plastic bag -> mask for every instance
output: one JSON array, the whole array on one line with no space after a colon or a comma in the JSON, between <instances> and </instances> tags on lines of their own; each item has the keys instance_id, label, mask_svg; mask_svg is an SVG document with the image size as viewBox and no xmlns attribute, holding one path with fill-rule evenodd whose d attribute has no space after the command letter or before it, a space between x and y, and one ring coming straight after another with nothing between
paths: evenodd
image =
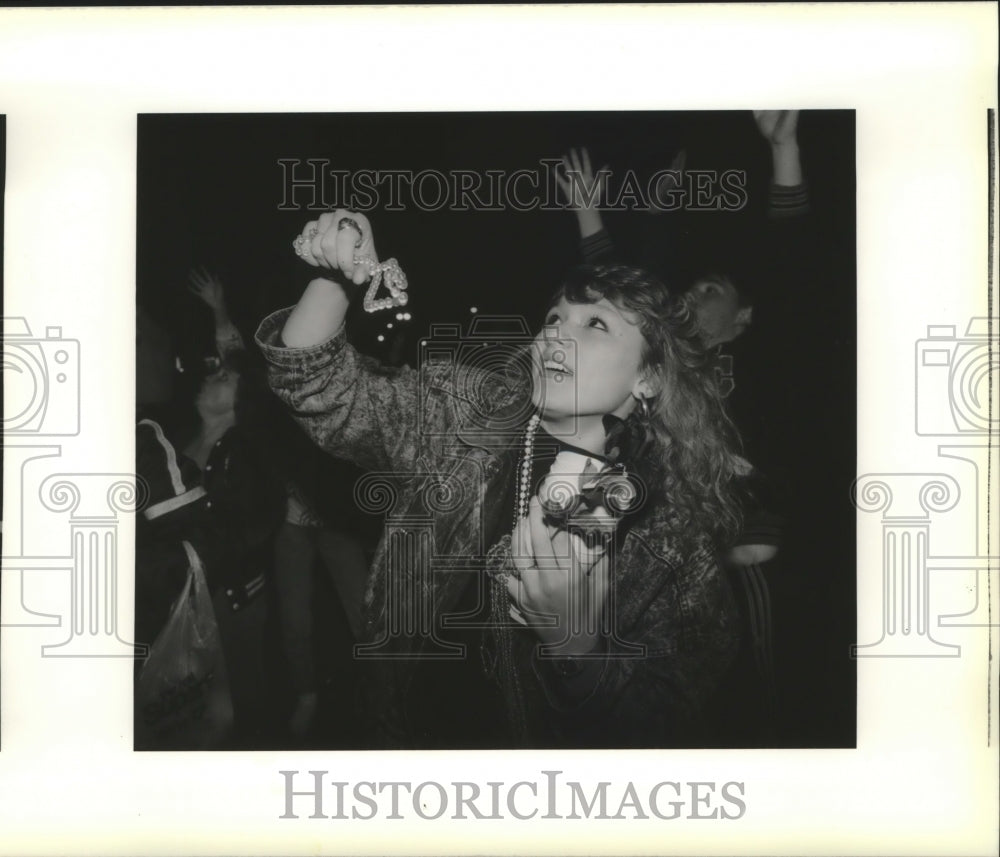
<instances>
[{"instance_id":1,"label":"plastic bag","mask_svg":"<svg viewBox=\"0 0 1000 857\"><path fill-rule=\"evenodd\" d=\"M190 544L184 541L189 565L185 586L172 607L166 624L156 639L137 680L135 722L135 748L155 750L200 750L217 748L225 742L233 726L233 708L218 627L201 560Z\"/></svg>"}]
</instances>

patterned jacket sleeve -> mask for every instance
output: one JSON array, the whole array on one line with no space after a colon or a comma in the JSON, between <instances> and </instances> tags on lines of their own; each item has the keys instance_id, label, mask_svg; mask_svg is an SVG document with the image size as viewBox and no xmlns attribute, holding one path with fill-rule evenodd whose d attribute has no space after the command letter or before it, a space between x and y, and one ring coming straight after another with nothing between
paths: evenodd
<instances>
[{"instance_id":1,"label":"patterned jacket sleeve","mask_svg":"<svg viewBox=\"0 0 1000 857\"><path fill-rule=\"evenodd\" d=\"M257 329L256 340L268 364L269 383L276 394L291 410L294 417L317 446L335 457L350 461L366 469L401 471L409 470L417 456L420 438L417 428L419 384L417 372L409 367L386 367L358 353L347 341L344 326L329 340L314 346L299 348L286 348L279 337L291 309L287 308L268 316Z\"/></svg>"}]
</instances>

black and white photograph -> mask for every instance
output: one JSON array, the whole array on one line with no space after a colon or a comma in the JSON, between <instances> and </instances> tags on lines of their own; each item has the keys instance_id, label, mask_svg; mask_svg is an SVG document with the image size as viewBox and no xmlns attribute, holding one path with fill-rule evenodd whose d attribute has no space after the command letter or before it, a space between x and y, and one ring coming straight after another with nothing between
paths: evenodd
<instances>
[{"instance_id":1,"label":"black and white photograph","mask_svg":"<svg viewBox=\"0 0 1000 857\"><path fill-rule=\"evenodd\" d=\"M0 8L0 117L4 390L0 610L0 855L634 854L995 855L1000 802L998 663L996 210L997 6L972 3L867 3Z\"/></svg>"},{"instance_id":2,"label":"black and white photograph","mask_svg":"<svg viewBox=\"0 0 1000 857\"><path fill-rule=\"evenodd\" d=\"M138 118L136 471L149 488L137 526L135 639L151 648L136 672L136 749L373 749L769 747L854 747L855 538L851 487L855 472L856 364L855 136L853 111L780 110L670 112L257 115L143 115Z\"/></svg>"}]
</instances>

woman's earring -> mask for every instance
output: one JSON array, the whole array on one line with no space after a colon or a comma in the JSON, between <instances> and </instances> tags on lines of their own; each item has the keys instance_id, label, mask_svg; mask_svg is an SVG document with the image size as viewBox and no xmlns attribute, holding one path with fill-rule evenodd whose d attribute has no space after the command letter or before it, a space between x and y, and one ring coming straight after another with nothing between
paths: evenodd
<instances>
[{"instance_id":1,"label":"woman's earring","mask_svg":"<svg viewBox=\"0 0 1000 857\"><path fill-rule=\"evenodd\" d=\"M650 418L650 408L647 399L645 395L640 394L638 398L642 411L642 419L646 422L648 422Z\"/></svg>"}]
</instances>

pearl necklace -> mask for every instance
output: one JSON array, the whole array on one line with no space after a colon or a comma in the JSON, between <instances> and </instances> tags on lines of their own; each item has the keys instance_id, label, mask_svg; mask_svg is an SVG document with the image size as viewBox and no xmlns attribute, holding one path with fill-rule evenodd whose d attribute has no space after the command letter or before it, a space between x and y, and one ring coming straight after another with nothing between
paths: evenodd
<instances>
[{"instance_id":1,"label":"pearl necklace","mask_svg":"<svg viewBox=\"0 0 1000 857\"><path fill-rule=\"evenodd\" d=\"M531 416L527 425L520 460L520 466L518 474L518 485L514 519L514 527L527 516L531 487L531 474L533 462L533 450L537 429L540 423L540 416L536 413Z\"/></svg>"}]
</instances>

